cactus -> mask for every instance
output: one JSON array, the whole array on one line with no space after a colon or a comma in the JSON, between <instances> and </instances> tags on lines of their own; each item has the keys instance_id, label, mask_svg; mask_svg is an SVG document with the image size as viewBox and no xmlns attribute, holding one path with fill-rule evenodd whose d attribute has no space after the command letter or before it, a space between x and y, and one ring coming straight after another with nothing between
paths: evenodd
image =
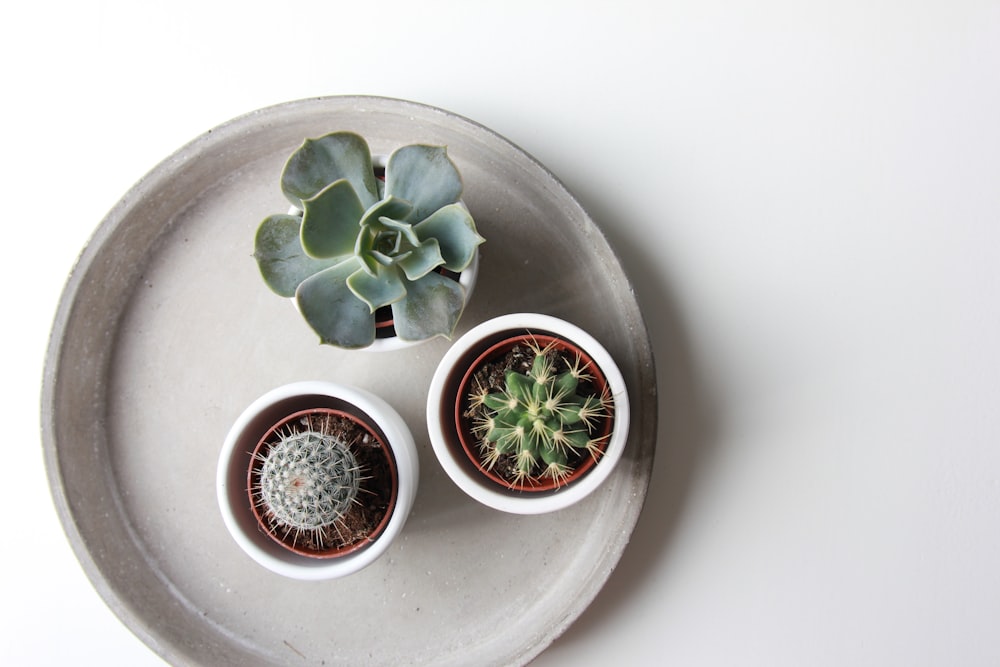
<instances>
[{"instance_id":1,"label":"cactus","mask_svg":"<svg viewBox=\"0 0 1000 667\"><path fill-rule=\"evenodd\" d=\"M484 239L478 233L472 216L461 202L462 180L444 147L414 144L399 148L388 157L384 182L375 177L369 146L361 136L348 132L338 132L305 141L288 159L281 177L281 189L294 208L292 213L268 216L257 229L254 254L264 281L278 295L294 298L301 314L324 343L346 348L364 348L375 339L375 311L390 306L397 337L415 342L440 335L450 338L465 305L465 287L441 272L459 273L467 269Z\"/></svg>"},{"instance_id":2,"label":"cactus","mask_svg":"<svg viewBox=\"0 0 1000 667\"><path fill-rule=\"evenodd\" d=\"M608 436L599 434L598 426L613 414L613 402L605 387L599 394L580 395L577 390L593 378L579 353L567 362L556 360L553 342L543 348L532 341L530 369L525 373L508 369L504 377L505 385L502 391L490 391L480 383L468 397L470 408L474 414L473 433L477 439L484 467L491 471L503 458L512 459L512 479L507 480L511 487L524 486L544 477L551 478L558 487L571 476L575 469L573 463L589 455L596 461Z\"/></svg>"},{"instance_id":3,"label":"cactus","mask_svg":"<svg viewBox=\"0 0 1000 667\"><path fill-rule=\"evenodd\" d=\"M256 455L260 464L259 485L255 490L255 498L272 533L281 538L291 538L294 544L305 537L307 541L322 547L330 531L339 532L338 526L347 511L357 499L363 472L349 446L337 436L314 430L299 431L289 427L280 434L278 441Z\"/></svg>"}]
</instances>

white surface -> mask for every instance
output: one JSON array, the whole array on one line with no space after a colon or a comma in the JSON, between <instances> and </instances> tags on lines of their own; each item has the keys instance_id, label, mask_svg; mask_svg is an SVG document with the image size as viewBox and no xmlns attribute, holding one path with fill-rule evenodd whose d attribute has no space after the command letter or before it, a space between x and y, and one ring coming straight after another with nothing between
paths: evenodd
<instances>
[{"instance_id":1,"label":"white surface","mask_svg":"<svg viewBox=\"0 0 1000 667\"><path fill-rule=\"evenodd\" d=\"M67 272L90 233L117 199L158 161L201 132L243 112L281 101L324 94L377 94L426 102L477 120L522 146L561 178L603 227L631 274L653 338L661 393L660 445L648 504L618 570L587 613L534 663L542 667L617 662L624 653L637 665L993 665L1000 662L1000 410L1000 3L984 2L628 2L582 8L570 2L417 3L388 0L376 5L316 2L262 3L22 3L5 13L3 185L8 214L3 280L7 357L3 398L7 427L6 499L24 510L31 532L4 537L0 664L163 664L110 614L86 580L57 524L42 466L36 415L45 339Z\"/></svg>"}]
</instances>

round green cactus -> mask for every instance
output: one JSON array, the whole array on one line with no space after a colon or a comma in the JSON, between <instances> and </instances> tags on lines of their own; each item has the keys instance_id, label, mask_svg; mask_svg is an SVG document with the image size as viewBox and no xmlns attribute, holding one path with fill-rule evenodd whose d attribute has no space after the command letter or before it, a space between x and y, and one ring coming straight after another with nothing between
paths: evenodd
<instances>
[{"instance_id":1,"label":"round green cactus","mask_svg":"<svg viewBox=\"0 0 1000 667\"><path fill-rule=\"evenodd\" d=\"M504 390L491 392L480 385L468 398L471 408L478 416L474 419L473 429L485 467L490 471L504 457L513 459L513 479L507 480L511 487L523 486L532 480L549 477L559 486L574 472L572 462L588 454L596 461L608 436L599 434L599 425L613 413L613 402L605 387L602 393L581 395L577 392L584 382L594 378L588 373L588 367L578 353L559 371L554 360L554 348L552 343L544 348L532 344L533 358L526 373L510 370L506 371Z\"/></svg>"},{"instance_id":2,"label":"round green cactus","mask_svg":"<svg viewBox=\"0 0 1000 667\"><path fill-rule=\"evenodd\" d=\"M375 311L390 306L396 333L403 340L417 341L440 335L451 337L465 304L465 287L442 274L442 270L458 273L468 269L483 239L478 233L472 216L461 202L462 180L444 147L415 144L399 148L388 157L384 182L375 177L370 149L365 139L351 132L337 132L306 141L289 159L282 173L281 188L296 212L268 216L257 229L254 255L266 284L277 294L294 298L302 315L324 343L346 348L364 348L375 340Z\"/></svg>"},{"instance_id":3,"label":"round green cactus","mask_svg":"<svg viewBox=\"0 0 1000 667\"><path fill-rule=\"evenodd\" d=\"M260 461L259 489L255 489L255 497L271 530L278 536L310 534L313 542L321 544L329 528L337 529L337 525L357 498L362 478L362 470L348 445L335 436L311 430L287 432L258 456Z\"/></svg>"}]
</instances>

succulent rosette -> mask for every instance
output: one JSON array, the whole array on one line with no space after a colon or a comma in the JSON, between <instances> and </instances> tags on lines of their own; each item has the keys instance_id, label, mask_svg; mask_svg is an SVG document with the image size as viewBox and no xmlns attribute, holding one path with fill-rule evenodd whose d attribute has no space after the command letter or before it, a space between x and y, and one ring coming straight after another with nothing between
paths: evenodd
<instances>
[{"instance_id":1,"label":"succulent rosette","mask_svg":"<svg viewBox=\"0 0 1000 667\"><path fill-rule=\"evenodd\" d=\"M369 145L359 134L338 131L316 139L308 139L289 157L281 177L281 189L293 206L293 213L270 215L258 226L254 255L266 284L279 295L293 298L303 317L324 343L346 348L364 348L375 340L375 311L389 305L397 337L416 342L439 335L451 338L466 301L465 287L445 273L457 274L469 268L483 239L478 233L471 214L461 202L462 180L444 147L415 144L401 147L390 155L386 164L384 182L376 177Z\"/></svg>"}]
</instances>

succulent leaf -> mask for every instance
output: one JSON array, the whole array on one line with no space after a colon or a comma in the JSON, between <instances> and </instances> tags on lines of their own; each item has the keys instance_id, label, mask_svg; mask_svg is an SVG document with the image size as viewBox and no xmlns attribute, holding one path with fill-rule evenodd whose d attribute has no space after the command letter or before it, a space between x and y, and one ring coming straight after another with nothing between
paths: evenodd
<instances>
[{"instance_id":1,"label":"succulent leaf","mask_svg":"<svg viewBox=\"0 0 1000 667\"><path fill-rule=\"evenodd\" d=\"M406 297L392 304L394 324L398 336L404 340L422 340L439 335L451 337L464 308L465 290L462 285L435 272L431 272L416 281L408 284Z\"/></svg>"},{"instance_id":2,"label":"succulent leaf","mask_svg":"<svg viewBox=\"0 0 1000 667\"><path fill-rule=\"evenodd\" d=\"M389 195L379 201L375 204L368 207L360 218L359 222L362 227L373 225L382 218L388 218L401 221L405 219L413 209L413 204L405 199Z\"/></svg>"},{"instance_id":3,"label":"succulent leaf","mask_svg":"<svg viewBox=\"0 0 1000 667\"><path fill-rule=\"evenodd\" d=\"M385 258L393 258L409 249L413 244L406 240L411 237L416 240L409 224L392 219L390 215L403 217L412 209L412 205L401 199L389 197L368 209L360 219L360 229L356 231L357 235L354 252L371 277L375 277L378 264L387 265L392 263Z\"/></svg>"},{"instance_id":4,"label":"succulent leaf","mask_svg":"<svg viewBox=\"0 0 1000 667\"><path fill-rule=\"evenodd\" d=\"M436 238L439 244L444 261L444 267L451 271L458 272L464 271L472 261L478 247L485 240L477 232L472 216L463 205L455 203L442 207L414 226L414 230L421 240Z\"/></svg>"},{"instance_id":5,"label":"succulent leaf","mask_svg":"<svg viewBox=\"0 0 1000 667\"><path fill-rule=\"evenodd\" d=\"M385 192L387 196L396 196L413 203L414 209L406 219L411 222L420 222L437 210L460 199L462 191L462 182L458 170L447 155L446 149L441 146L415 145L400 147L389 158L387 163Z\"/></svg>"},{"instance_id":6,"label":"succulent leaf","mask_svg":"<svg viewBox=\"0 0 1000 667\"><path fill-rule=\"evenodd\" d=\"M394 266L384 266L378 262L374 275L365 270L359 269L347 278L347 284L351 291L360 299L365 302L373 313L379 308L395 302L406 296L407 289L400 276L399 270Z\"/></svg>"},{"instance_id":7,"label":"succulent leaf","mask_svg":"<svg viewBox=\"0 0 1000 667\"><path fill-rule=\"evenodd\" d=\"M401 261L407 258L413 251L408 251L393 255L383 253L377 250L373 250L369 253L374 261L379 265L385 267L397 265Z\"/></svg>"},{"instance_id":8,"label":"succulent leaf","mask_svg":"<svg viewBox=\"0 0 1000 667\"><path fill-rule=\"evenodd\" d=\"M327 258L347 256L353 253L358 235L358 221L365 209L349 181L342 179L332 183L321 191L313 198L303 201L303 214L301 232L301 244L307 255L318 258Z\"/></svg>"},{"instance_id":9,"label":"succulent leaf","mask_svg":"<svg viewBox=\"0 0 1000 667\"><path fill-rule=\"evenodd\" d=\"M286 197L293 205L301 208L301 202L312 198L331 183L343 179L348 180L361 200L363 208L368 208L380 199L377 183L373 170L370 150L366 141L359 135L348 132L335 132L316 139L307 139L291 156L287 161L281 177L281 188Z\"/></svg>"},{"instance_id":10,"label":"succulent leaf","mask_svg":"<svg viewBox=\"0 0 1000 667\"><path fill-rule=\"evenodd\" d=\"M398 265L409 281L416 281L432 271L443 263L440 247L436 239L432 238L413 248L408 254L399 257Z\"/></svg>"},{"instance_id":11,"label":"succulent leaf","mask_svg":"<svg viewBox=\"0 0 1000 667\"><path fill-rule=\"evenodd\" d=\"M296 300L300 311L308 323L320 337L322 343L331 344L350 349L366 347L375 340L375 320L368 304L357 298L347 283L347 278L358 269L357 261L350 259L319 272L303 281L296 290Z\"/></svg>"},{"instance_id":12,"label":"succulent leaf","mask_svg":"<svg viewBox=\"0 0 1000 667\"><path fill-rule=\"evenodd\" d=\"M296 289L303 280L337 263L338 259L318 259L308 256L301 247L300 238L301 218L293 215L279 214L270 216L263 221L256 231L254 253L261 274L268 287L281 296L288 297L294 296Z\"/></svg>"}]
</instances>

